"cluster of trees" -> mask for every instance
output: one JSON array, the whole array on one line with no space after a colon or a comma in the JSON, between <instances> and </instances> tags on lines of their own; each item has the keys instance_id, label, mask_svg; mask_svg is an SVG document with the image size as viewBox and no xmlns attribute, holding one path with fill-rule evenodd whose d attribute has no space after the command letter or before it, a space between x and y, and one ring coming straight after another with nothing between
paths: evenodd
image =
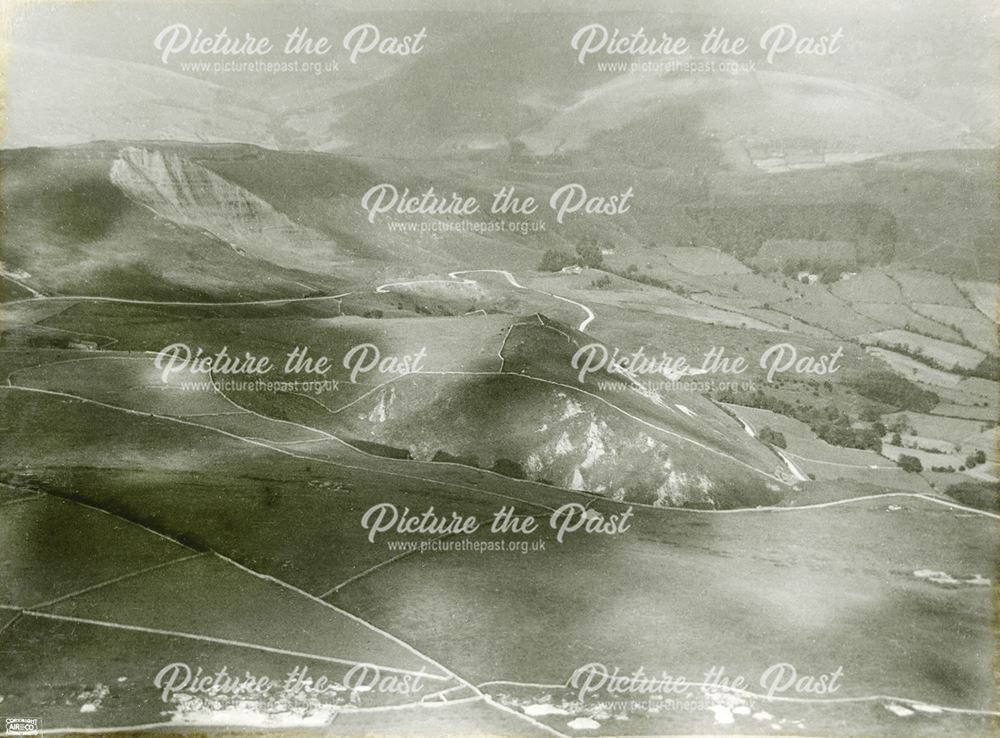
<instances>
[{"instance_id":1,"label":"cluster of trees","mask_svg":"<svg viewBox=\"0 0 1000 738\"><path fill-rule=\"evenodd\" d=\"M520 463L504 458L497 458L491 466L486 466L477 456L469 456L455 455L439 449L431 459L435 462L443 462L460 464L471 467L490 470L501 475L517 479L527 479L525 472Z\"/></svg>"},{"instance_id":2,"label":"cluster of trees","mask_svg":"<svg viewBox=\"0 0 1000 738\"><path fill-rule=\"evenodd\" d=\"M933 392L922 389L912 382L889 371L873 371L851 380L850 385L860 394L868 399L890 405L901 409L924 413L928 412L938 404L940 398Z\"/></svg>"},{"instance_id":3,"label":"cluster of trees","mask_svg":"<svg viewBox=\"0 0 1000 738\"><path fill-rule=\"evenodd\" d=\"M574 254L558 249L548 249L543 254L538 267L540 271L556 272L568 266L576 265L596 269L603 268L603 254L595 239L589 238L584 238L576 246Z\"/></svg>"},{"instance_id":4,"label":"cluster of trees","mask_svg":"<svg viewBox=\"0 0 1000 738\"><path fill-rule=\"evenodd\" d=\"M895 217L890 211L866 202L807 204L767 204L763 206L721 206L688 208L687 213L702 229L709 239L741 260L754 257L766 240L780 240L847 241L857 244L858 265L884 264L892 260L899 237L899 230Z\"/></svg>"},{"instance_id":5,"label":"cluster of trees","mask_svg":"<svg viewBox=\"0 0 1000 738\"><path fill-rule=\"evenodd\" d=\"M548 249L543 254L538 266L539 271L555 272L559 271L565 267L574 265L576 261L573 255L565 251L554 249Z\"/></svg>"},{"instance_id":6,"label":"cluster of trees","mask_svg":"<svg viewBox=\"0 0 1000 738\"><path fill-rule=\"evenodd\" d=\"M980 450L965 457L965 462L962 466L958 467L958 471L964 471L980 464L986 463L986 453ZM901 468L905 471L924 471L919 459L913 456L900 456L898 463ZM945 472L954 472L956 467L950 466L932 466L930 471Z\"/></svg>"},{"instance_id":7,"label":"cluster of trees","mask_svg":"<svg viewBox=\"0 0 1000 738\"><path fill-rule=\"evenodd\" d=\"M980 482L969 480L947 487L946 493L960 503L981 509L990 510L1000 510L1000 486L994 482Z\"/></svg>"},{"instance_id":8,"label":"cluster of trees","mask_svg":"<svg viewBox=\"0 0 1000 738\"><path fill-rule=\"evenodd\" d=\"M672 283L647 274L641 273L638 266L630 263L624 271L612 269L609 267L605 267L605 271L642 284L645 284L670 291L682 296L689 294L689 290L684 285Z\"/></svg>"},{"instance_id":9,"label":"cluster of trees","mask_svg":"<svg viewBox=\"0 0 1000 738\"><path fill-rule=\"evenodd\" d=\"M969 455L966 459L966 468L972 468L986 462L986 456L984 451L980 449Z\"/></svg>"},{"instance_id":10,"label":"cluster of trees","mask_svg":"<svg viewBox=\"0 0 1000 738\"><path fill-rule=\"evenodd\" d=\"M988 354L984 358L977 366L970 368L956 366L951 371L962 376L979 378L991 381L995 381L1000 374L1000 358Z\"/></svg>"},{"instance_id":11,"label":"cluster of trees","mask_svg":"<svg viewBox=\"0 0 1000 738\"><path fill-rule=\"evenodd\" d=\"M826 412L833 415L832 419L818 422L810 425L814 432L823 440L833 445L851 448L870 449L876 452L881 452L882 446L882 435L877 427L863 428L852 427L850 417L841 411L829 407Z\"/></svg>"},{"instance_id":12,"label":"cluster of trees","mask_svg":"<svg viewBox=\"0 0 1000 738\"><path fill-rule=\"evenodd\" d=\"M885 432L885 426L880 423L874 423L870 427L860 428L853 427L851 417L837 407L831 406L820 408L803 404L793 404L757 389L752 391L723 390L717 394L717 399L721 402L765 409L796 419L808 425L818 437L830 444L850 448L867 449L882 452L882 436Z\"/></svg>"}]
</instances>

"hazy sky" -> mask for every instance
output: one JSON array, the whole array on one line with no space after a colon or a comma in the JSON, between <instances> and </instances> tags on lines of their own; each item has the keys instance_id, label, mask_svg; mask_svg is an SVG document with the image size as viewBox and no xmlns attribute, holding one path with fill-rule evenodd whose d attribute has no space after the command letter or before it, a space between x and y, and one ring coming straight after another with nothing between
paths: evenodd
<instances>
[{"instance_id":1,"label":"hazy sky","mask_svg":"<svg viewBox=\"0 0 1000 738\"><path fill-rule=\"evenodd\" d=\"M245 8L252 6L314 7L348 12L372 10L437 10L474 12L625 11L739 14L758 12L771 15L784 12L801 13L837 13L846 16L868 16L899 13L931 19L958 12L964 15L987 17L995 16L996 5L990 0L964 0L955 4L941 0L886 0L882 2L867 0L737 0L606 0L338 0L335 4L321 0L298 2L277 2L273 0L204 0L200 2L174 2L170 0L90 0L86 2L38 0L16 0L19 8L85 5L92 7L115 5L142 6L173 6L179 10L189 6L228 6Z\"/></svg>"},{"instance_id":2,"label":"hazy sky","mask_svg":"<svg viewBox=\"0 0 1000 738\"><path fill-rule=\"evenodd\" d=\"M716 24L752 40L772 24L791 23L805 35L844 29L843 51L835 57L786 56L774 70L873 86L951 116L974 131L994 130L998 71L995 10L992 0L888 0L541 0L349 0L275 3L270 0L191 2L132 0L70 2L18 1L12 31L14 50L8 65L8 85L19 94L8 99L8 120L20 119L22 131L53 125L54 118L72 121L75 110L88 111L106 97L106 118L112 120L115 95L128 99L155 97L164 78L153 81L158 73L180 73L178 64L164 65L153 43L161 29L179 23L210 36L226 27L231 36L265 35L279 42L296 26L308 26L313 35L328 35L336 46L350 28L364 22L377 23L388 35L409 33L427 26L426 54L408 59L372 56L362 65L343 64L338 75L310 77L231 75L185 71L188 76L281 106L307 103L314 94L329 98L373 82L412 62L429 75L442 75L430 60L439 53L473 77L472 66L499 64L528 85L556 65L578 71L569 42L573 30L591 21L621 28L625 36L643 26L649 36L677 33L695 38ZM455 96L448 104L460 108L465 101ZM32 47L35 52L18 54L17 47ZM528 12L549 16L526 19ZM141 114L125 109L121 116ZM450 53L457 44L463 52Z\"/></svg>"}]
</instances>

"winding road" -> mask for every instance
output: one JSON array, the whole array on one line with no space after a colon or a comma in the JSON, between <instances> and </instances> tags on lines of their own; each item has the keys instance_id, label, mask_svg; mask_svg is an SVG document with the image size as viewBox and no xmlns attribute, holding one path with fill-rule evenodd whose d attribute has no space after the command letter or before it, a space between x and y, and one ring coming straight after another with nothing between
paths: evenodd
<instances>
[{"instance_id":1,"label":"winding road","mask_svg":"<svg viewBox=\"0 0 1000 738\"><path fill-rule=\"evenodd\" d=\"M519 283L509 271L493 269L478 269L457 271L449 273L450 280L412 280L387 283L376 287L375 291L379 293L388 292L391 288L427 284L461 284L474 285L479 283L473 279L461 278L461 275L480 273L486 273L501 274L514 288L531 291L574 305L583 311L586 316L576 329L583 333L595 319L595 315L591 308L584 304L566 297L538 289L527 287Z\"/></svg>"}]
</instances>

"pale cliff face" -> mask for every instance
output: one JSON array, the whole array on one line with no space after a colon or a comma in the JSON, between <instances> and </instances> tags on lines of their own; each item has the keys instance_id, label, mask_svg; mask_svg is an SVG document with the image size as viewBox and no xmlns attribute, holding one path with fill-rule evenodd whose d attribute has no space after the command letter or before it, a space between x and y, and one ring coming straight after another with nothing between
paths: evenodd
<instances>
[{"instance_id":1,"label":"pale cliff face","mask_svg":"<svg viewBox=\"0 0 1000 738\"><path fill-rule=\"evenodd\" d=\"M781 486L774 480L757 473L736 461L674 436L666 436L639 423L593 398L556 389L537 390L514 375L489 386L465 387L466 406L447 401L448 389L433 376L414 376L395 382L368 397L341 419L347 422L349 436L405 450L417 461L458 460L485 468L509 468L504 462L514 462L528 480L545 481L564 488L591 492L619 500L665 506L729 507L737 493L762 504ZM503 406L492 404L498 391L507 394ZM753 460L763 471L774 472L761 458ZM680 430L663 417L664 427ZM734 433L743 432L734 423ZM772 466L781 463L775 456Z\"/></svg>"},{"instance_id":2,"label":"pale cliff face","mask_svg":"<svg viewBox=\"0 0 1000 738\"><path fill-rule=\"evenodd\" d=\"M332 240L315 231L294 222L262 199L193 161L175 154L135 147L125 147L111 166L111 181L131 199L180 226L197 229L215 237L243 256L290 268L322 272L335 253L336 245Z\"/></svg>"}]
</instances>

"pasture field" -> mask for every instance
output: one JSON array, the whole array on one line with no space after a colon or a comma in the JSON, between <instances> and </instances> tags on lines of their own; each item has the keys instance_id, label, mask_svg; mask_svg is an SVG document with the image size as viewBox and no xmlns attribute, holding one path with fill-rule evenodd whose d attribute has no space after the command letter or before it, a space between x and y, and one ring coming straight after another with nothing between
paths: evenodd
<instances>
[{"instance_id":1,"label":"pasture field","mask_svg":"<svg viewBox=\"0 0 1000 738\"><path fill-rule=\"evenodd\" d=\"M996 415L996 411L998 383L993 381L972 377L962 378L953 385L945 386L935 390L939 395L943 403L953 403L972 407L987 408L993 411L994 419ZM935 407L934 414L941 414Z\"/></svg>"},{"instance_id":2,"label":"pasture field","mask_svg":"<svg viewBox=\"0 0 1000 738\"><path fill-rule=\"evenodd\" d=\"M385 669L418 672L422 669L432 678L446 679L446 674L402 646L342 613L279 584L259 577L213 555L202 555L140 575L109 584L95 591L81 594L66 601L32 609L56 616L111 623L160 631L172 631L200 635L220 641L249 642L257 646L355 663L371 663Z\"/></svg>"},{"instance_id":3,"label":"pasture field","mask_svg":"<svg viewBox=\"0 0 1000 738\"><path fill-rule=\"evenodd\" d=\"M960 281L956 284L970 302L989 320L996 321L998 298L997 283L989 281Z\"/></svg>"},{"instance_id":4,"label":"pasture field","mask_svg":"<svg viewBox=\"0 0 1000 738\"><path fill-rule=\"evenodd\" d=\"M850 309L849 305L831 295L822 288L813 284L813 290L809 294L809 299L790 300L774 305L774 309L787 314L807 324L822 328L837 336L854 337L877 330L883 326L880 322Z\"/></svg>"},{"instance_id":5,"label":"pasture field","mask_svg":"<svg viewBox=\"0 0 1000 738\"><path fill-rule=\"evenodd\" d=\"M701 276L724 275L747 275L750 271L748 267L731 255L713 249L682 247L666 247L661 251L669 261L679 271Z\"/></svg>"},{"instance_id":6,"label":"pasture field","mask_svg":"<svg viewBox=\"0 0 1000 738\"><path fill-rule=\"evenodd\" d=\"M22 498L4 505L0 523L0 538L5 544L0 566L0 604L15 607L31 607L139 569L161 565L187 555L189 551L179 544L154 536L138 527L105 514L99 510L80 506L68 501L43 495ZM62 561L68 550L75 554Z\"/></svg>"},{"instance_id":7,"label":"pasture field","mask_svg":"<svg viewBox=\"0 0 1000 738\"><path fill-rule=\"evenodd\" d=\"M938 392L945 388L955 388L961 381L961 377L946 371L934 368L900 353L877 347L871 346L867 348L868 353L883 360L890 368L901 376L922 385L928 385Z\"/></svg>"},{"instance_id":8,"label":"pasture field","mask_svg":"<svg viewBox=\"0 0 1000 738\"><path fill-rule=\"evenodd\" d=\"M876 343L890 347L901 347L919 355L924 356L949 368L975 368L986 358L984 353L975 349L939 340L904 330L887 330L859 336L859 340L864 343Z\"/></svg>"},{"instance_id":9,"label":"pasture field","mask_svg":"<svg viewBox=\"0 0 1000 738\"><path fill-rule=\"evenodd\" d=\"M831 286L831 292L838 297L850 303L869 302L873 295L886 304L904 305L906 302L900 284L882 270L871 270L854 275L850 279L838 281Z\"/></svg>"},{"instance_id":10,"label":"pasture field","mask_svg":"<svg viewBox=\"0 0 1000 738\"><path fill-rule=\"evenodd\" d=\"M883 419L886 424L890 424L897 419L901 420L914 429L919 436L944 440L956 446L960 446L989 429L993 425L985 422L907 411L886 415Z\"/></svg>"},{"instance_id":11,"label":"pasture field","mask_svg":"<svg viewBox=\"0 0 1000 738\"><path fill-rule=\"evenodd\" d=\"M968 307L970 303L954 281L933 272L919 271L905 271L897 270L890 273L890 277L900 285L904 299L911 303L930 303L958 307Z\"/></svg>"},{"instance_id":12,"label":"pasture field","mask_svg":"<svg viewBox=\"0 0 1000 738\"><path fill-rule=\"evenodd\" d=\"M890 326L895 329L911 329L927 336L941 340L953 342L961 342L965 340L963 333L939 322L929 319L928 315L922 311L917 313L914 308L902 304L878 302L851 302L851 308L856 311ZM947 310L962 310L964 309L948 307Z\"/></svg>"},{"instance_id":13,"label":"pasture field","mask_svg":"<svg viewBox=\"0 0 1000 738\"><path fill-rule=\"evenodd\" d=\"M997 355L997 332L995 319L989 319L979 311L971 308L961 308L957 307L918 303L913 306L915 310L943 324L957 327L964 338L979 350L993 355Z\"/></svg>"},{"instance_id":14,"label":"pasture field","mask_svg":"<svg viewBox=\"0 0 1000 738\"><path fill-rule=\"evenodd\" d=\"M977 406L961 403L942 402L934 408L933 413L945 417L951 417L974 420L986 423L996 420L996 411L991 407L985 406Z\"/></svg>"},{"instance_id":15,"label":"pasture field","mask_svg":"<svg viewBox=\"0 0 1000 738\"><path fill-rule=\"evenodd\" d=\"M991 671L986 663L972 670L961 665L989 638L992 614L989 587L933 585L913 573L927 567L966 580L987 573L982 562L991 560L997 530L990 519L977 520L923 500L885 498L813 510L728 514L642 513L628 533L605 541L550 543L545 552L513 559L473 557L442 553L405 560L341 590L333 601L391 630L410 633L414 643L474 679L560 683L585 662L609 663L630 671L643 665L648 673L701 675L713 665L725 665L727 673L756 675L778 660L793 663L804 672L817 673L844 665L844 697L875 693L982 706L993 700ZM957 537L947 549L926 545L943 532ZM444 643L434 635L444 621L453 635ZM469 620L458 615L474 607L487 615ZM524 602L537 589L547 594ZM907 616L917 611L925 613L919 621ZM638 606L621 608L625 598ZM672 593L665 603L657 593Z\"/></svg>"}]
</instances>

